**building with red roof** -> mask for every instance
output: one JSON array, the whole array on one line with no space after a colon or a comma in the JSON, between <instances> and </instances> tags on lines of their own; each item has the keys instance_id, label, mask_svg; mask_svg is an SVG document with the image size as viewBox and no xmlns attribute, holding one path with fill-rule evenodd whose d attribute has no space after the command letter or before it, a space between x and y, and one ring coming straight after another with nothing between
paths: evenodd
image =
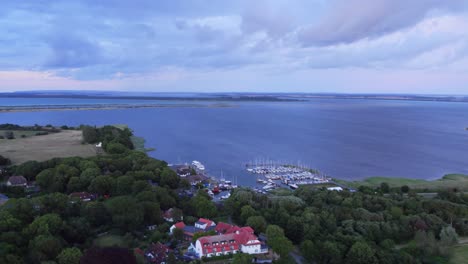
<instances>
[{"instance_id":1,"label":"building with red roof","mask_svg":"<svg viewBox=\"0 0 468 264\"><path fill-rule=\"evenodd\" d=\"M213 221L208 219L200 218L195 224L194 226L188 225L186 225L182 222L178 222L170 227L170 233L171 235L176 228L181 229L184 231L184 236L186 240L191 240L193 237L195 233L202 233L207 232L213 230L215 230L217 224Z\"/></svg>"},{"instance_id":2,"label":"building with red roof","mask_svg":"<svg viewBox=\"0 0 468 264\"><path fill-rule=\"evenodd\" d=\"M224 223L219 223L216 230L220 235L200 237L195 244L195 249L198 257L208 257L239 253L240 252L248 254L257 254L266 253L267 250L258 239L251 227L242 227L242 228Z\"/></svg>"},{"instance_id":3,"label":"building with red roof","mask_svg":"<svg viewBox=\"0 0 468 264\"><path fill-rule=\"evenodd\" d=\"M171 250L169 247L159 242L157 243L152 243L148 248L145 253L146 258L149 263L162 264L166 263L166 261Z\"/></svg>"}]
</instances>

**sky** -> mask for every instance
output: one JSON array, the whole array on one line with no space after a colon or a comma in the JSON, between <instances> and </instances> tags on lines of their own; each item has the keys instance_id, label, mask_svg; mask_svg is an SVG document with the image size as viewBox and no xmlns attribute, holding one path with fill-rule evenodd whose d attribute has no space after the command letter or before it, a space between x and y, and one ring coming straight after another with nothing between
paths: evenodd
<instances>
[{"instance_id":1,"label":"sky","mask_svg":"<svg viewBox=\"0 0 468 264\"><path fill-rule=\"evenodd\" d=\"M459 94L468 94L468 0L248 0L230 1L208 0L24 0L20 1L2 1L0 8L0 92L31 90L104 90L170 92L297 92Z\"/></svg>"}]
</instances>

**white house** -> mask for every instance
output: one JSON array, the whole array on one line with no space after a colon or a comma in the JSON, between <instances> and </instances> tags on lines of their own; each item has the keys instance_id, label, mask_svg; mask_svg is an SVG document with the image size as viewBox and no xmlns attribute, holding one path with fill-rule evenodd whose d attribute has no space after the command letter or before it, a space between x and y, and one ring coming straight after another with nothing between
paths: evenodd
<instances>
[{"instance_id":1,"label":"white house","mask_svg":"<svg viewBox=\"0 0 468 264\"><path fill-rule=\"evenodd\" d=\"M268 252L262 248L262 244L255 235L251 232L247 231L253 229L242 229L242 228L234 233L211 236L207 236L199 238L196 242L195 247L196 254L200 257L208 257L224 255L230 254L235 254L239 252L250 254L258 254Z\"/></svg>"}]
</instances>

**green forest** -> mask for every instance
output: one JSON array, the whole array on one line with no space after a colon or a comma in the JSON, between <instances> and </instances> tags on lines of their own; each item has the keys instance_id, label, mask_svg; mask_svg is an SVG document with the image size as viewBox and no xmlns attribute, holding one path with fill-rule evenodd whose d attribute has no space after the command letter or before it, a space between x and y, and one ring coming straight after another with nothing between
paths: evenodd
<instances>
[{"instance_id":1,"label":"green forest","mask_svg":"<svg viewBox=\"0 0 468 264\"><path fill-rule=\"evenodd\" d=\"M163 220L162 211L178 207L186 223L194 223L198 217L214 219L231 219L235 224L252 226L257 234L265 234L268 246L280 256L275 263L295 263L293 254L303 257L305 263L449 263L452 248L463 237L468 235L468 195L453 189L440 190L434 198L420 197L408 187L390 188L386 183L375 188L364 186L356 191L330 191L303 186L294 191L287 191L275 194L259 194L248 188L240 188L233 191L229 199L221 203L213 203L204 190L193 190L193 196L187 195L186 190L191 190L192 186L169 168L166 162L149 157L146 153L134 150L131 130L109 126L99 127L81 126L84 143L102 143L105 154L87 158L56 158L43 162L30 161L20 165L7 167L2 177L4 181L11 175L22 175L37 184L38 190L2 186L0 192L11 198L0 209L0 263L79 263L80 259L90 248L99 247L119 246L133 252L134 248L145 249L151 242L162 242L177 250L184 243L178 235L168 236L169 224ZM74 192L88 192L96 195L96 200L85 202L69 197ZM252 257L240 255L234 258L233 263L251 263ZM167 263L181 263L175 250ZM138 263L146 263L142 256L136 256ZM153 230L148 230L148 226L158 226Z\"/></svg>"}]
</instances>

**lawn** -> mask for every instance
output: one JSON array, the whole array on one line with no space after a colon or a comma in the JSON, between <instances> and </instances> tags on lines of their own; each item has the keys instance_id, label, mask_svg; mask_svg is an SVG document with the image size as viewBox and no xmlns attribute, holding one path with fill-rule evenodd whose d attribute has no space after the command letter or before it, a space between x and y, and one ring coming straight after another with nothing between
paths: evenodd
<instances>
[{"instance_id":1,"label":"lawn","mask_svg":"<svg viewBox=\"0 0 468 264\"><path fill-rule=\"evenodd\" d=\"M453 248L453 250L450 257L450 264L455 264L468 263L468 244L463 244L465 245L459 245Z\"/></svg>"},{"instance_id":2,"label":"lawn","mask_svg":"<svg viewBox=\"0 0 468 264\"><path fill-rule=\"evenodd\" d=\"M19 137L9 140L0 140L0 155L9 158L13 164L20 164L29 160L42 161L48 160L55 157L71 157L73 156L88 157L96 155L96 150L94 145L82 144L82 131L78 130L64 130L57 133L51 133L47 135L29 137L23 138Z\"/></svg>"},{"instance_id":3,"label":"lawn","mask_svg":"<svg viewBox=\"0 0 468 264\"><path fill-rule=\"evenodd\" d=\"M121 236L115 235L106 235L95 239L93 243L95 246L102 247L125 247L129 246L127 244Z\"/></svg>"},{"instance_id":4,"label":"lawn","mask_svg":"<svg viewBox=\"0 0 468 264\"><path fill-rule=\"evenodd\" d=\"M455 188L459 190L468 191L468 175L456 174L448 174L440 179L431 181L419 179L400 178L382 177L373 177L360 181L356 181L350 182L342 180L336 180L336 182L345 185L356 188L362 185L364 186L377 187L383 182L387 183L392 187L400 187L406 185L413 189L426 189L433 190Z\"/></svg>"},{"instance_id":5,"label":"lawn","mask_svg":"<svg viewBox=\"0 0 468 264\"><path fill-rule=\"evenodd\" d=\"M0 130L0 135L3 136L4 136L5 132L10 131L8 132L13 132L15 138L30 137L35 136L37 132L42 132L44 131L39 131L33 130L35 131L27 130ZM9 139L0 139L0 142L8 140Z\"/></svg>"}]
</instances>

